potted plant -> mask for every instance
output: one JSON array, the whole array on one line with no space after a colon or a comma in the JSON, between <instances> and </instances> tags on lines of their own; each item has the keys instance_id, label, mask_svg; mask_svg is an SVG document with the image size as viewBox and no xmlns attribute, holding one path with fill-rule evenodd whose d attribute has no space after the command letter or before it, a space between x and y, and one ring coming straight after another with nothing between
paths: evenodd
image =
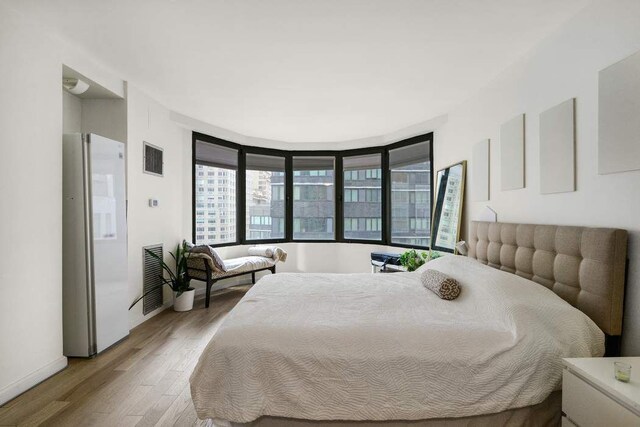
<instances>
[{"instance_id":1,"label":"potted plant","mask_svg":"<svg viewBox=\"0 0 640 427\"><path fill-rule=\"evenodd\" d=\"M419 252L414 249L409 250L401 254L400 259L401 265L405 267L408 272L414 271L424 264L424 263L442 256L441 252L430 250L429 252L425 251Z\"/></svg>"},{"instance_id":2,"label":"potted plant","mask_svg":"<svg viewBox=\"0 0 640 427\"><path fill-rule=\"evenodd\" d=\"M177 245L175 252L169 252L175 262L175 271L165 263L163 259L151 251L144 249L148 254L159 261L164 272L168 274L169 278L161 277L163 283L154 288L149 290L131 304L130 309L146 295L167 284L173 291L174 311L190 311L193 307L195 289L190 286L190 280L187 274L187 260L189 252L189 245L185 240L182 243Z\"/></svg>"},{"instance_id":3,"label":"potted plant","mask_svg":"<svg viewBox=\"0 0 640 427\"><path fill-rule=\"evenodd\" d=\"M409 250L401 254L400 258L400 262L402 266L406 268L408 272L414 271L426 262L429 258L428 252L424 251L419 252L414 249Z\"/></svg>"}]
</instances>

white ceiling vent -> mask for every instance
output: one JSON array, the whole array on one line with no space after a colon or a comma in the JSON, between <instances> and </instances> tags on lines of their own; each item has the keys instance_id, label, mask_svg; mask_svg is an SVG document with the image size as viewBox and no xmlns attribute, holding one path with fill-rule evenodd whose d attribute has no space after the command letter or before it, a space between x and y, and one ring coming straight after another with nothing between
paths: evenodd
<instances>
[{"instance_id":1,"label":"white ceiling vent","mask_svg":"<svg viewBox=\"0 0 640 427\"><path fill-rule=\"evenodd\" d=\"M143 152L144 163L143 168L144 172L150 174L158 176L163 176L163 149L148 143L144 141L144 154Z\"/></svg>"}]
</instances>

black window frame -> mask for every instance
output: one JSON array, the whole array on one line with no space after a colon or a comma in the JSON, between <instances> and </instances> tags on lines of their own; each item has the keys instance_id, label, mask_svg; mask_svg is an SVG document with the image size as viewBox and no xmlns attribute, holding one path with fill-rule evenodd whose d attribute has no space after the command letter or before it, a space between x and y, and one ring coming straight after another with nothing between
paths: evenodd
<instances>
[{"instance_id":1,"label":"black window frame","mask_svg":"<svg viewBox=\"0 0 640 427\"><path fill-rule=\"evenodd\" d=\"M213 247L281 243L353 243L428 250L429 246L410 245L391 242L391 175L389 169L389 151L423 142L429 142L430 181L429 202L429 212L433 212L434 194L434 181L433 132L412 137L390 144L363 148L340 150L285 150L243 145L194 131L192 135L192 240L196 242L196 141L207 142L238 150L238 167L236 181L236 241L209 245ZM293 239L293 157L303 156L334 157L334 185L335 191L334 204L334 239ZM284 238L268 239L246 239L246 154L254 154L281 157L285 159L285 229ZM345 238L343 208L344 182L343 157L381 154L381 180L382 184L381 209L382 230L380 240Z\"/></svg>"},{"instance_id":2,"label":"black window frame","mask_svg":"<svg viewBox=\"0 0 640 427\"><path fill-rule=\"evenodd\" d=\"M283 243L287 242L288 234L290 226L287 220L287 214L289 210L289 206L288 187L290 186L288 172L289 167L288 152L283 150L270 149L252 146L241 146L241 152L239 155L242 160L243 169L241 179L243 188L242 191L243 196L241 202L242 206L241 209L242 213L239 217L242 221L242 240L242 244L255 245L260 244ZM285 161L285 222L284 220L285 232L283 238L265 239L246 239L246 198L244 195L246 191L246 160L247 154L265 155L275 157L282 157Z\"/></svg>"}]
</instances>

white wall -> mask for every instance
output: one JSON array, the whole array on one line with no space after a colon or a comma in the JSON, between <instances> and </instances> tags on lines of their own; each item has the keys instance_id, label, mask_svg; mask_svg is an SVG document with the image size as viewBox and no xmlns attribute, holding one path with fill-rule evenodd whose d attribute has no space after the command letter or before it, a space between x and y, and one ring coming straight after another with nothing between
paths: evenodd
<instances>
[{"instance_id":1,"label":"white wall","mask_svg":"<svg viewBox=\"0 0 640 427\"><path fill-rule=\"evenodd\" d=\"M83 99L71 94L65 90L61 89L63 98L63 133L93 133L122 142L126 142L127 138L127 104L125 99Z\"/></svg>"},{"instance_id":2,"label":"white wall","mask_svg":"<svg viewBox=\"0 0 640 427\"><path fill-rule=\"evenodd\" d=\"M640 2L632 0L616 1L599 1L588 7L546 40L528 55L505 71L488 86L449 114L448 121L436 139L435 150L436 168L464 159L471 160L472 146L483 138L491 138L491 202L470 202L473 198L467 193L465 214L467 220L476 218L486 204L497 211L499 221L613 227L630 230L629 255L630 260L623 329L623 354L640 356L640 171L609 175L597 175L598 71L640 49ZM576 97L577 145L577 191L572 193L540 195L538 113L572 97ZM526 113L526 189L500 192L499 126L518 113Z\"/></svg>"},{"instance_id":3,"label":"white wall","mask_svg":"<svg viewBox=\"0 0 640 427\"><path fill-rule=\"evenodd\" d=\"M123 99L82 99L81 120L82 133L94 133L107 138L126 143L127 141L127 102Z\"/></svg>"},{"instance_id":4,"label":"white wall","mask_svg":"<svg viewBox=\"0 0 640 427\"><path fill-rule=\"evenodd\" d=\"M190 184L183 184L185 162L182 158L186 150L182 142L182 129L178 128L169 118L171 112L129 84L127 92L128 126L127 145L128 217L129 296L132 301L142 293L142 270L143 246L164 243L165 256L169 259L168 252L174 250L176 245L183 237L183 206L185 202L185 191L191 195ZM160 177L143 173L143 140L164 149L164 176ZM142 300L130 312L130 326L133 327L151 316L157 314L158 310L145 317L142 313ZM159 206L154 208L148 206L148 198L159 199ZM168 305L172 302L170 292L165 292L165 300Z\"/></svg>"},{"instance_id":5,"label":"white wall","mask_svg":"<svg viewBox=\"0 0 640 427\"><path fill-rule=\"evenodd\" d=\"M3 246L0 258L0 286L2 290L0 301L0 403L65 366L67 361L62 355L62 260L61 256L62 238L62 152L61 148L62 116L61 66L57 53L37 31L14 14L0 6L0 240Z\"/></svg>"},{"instance_id":6,"label":"white wall","mask_svg":"<svg viewBox=\"0 0 640 427\"><path fill-rule=\"evenodd\" d=\"M81 99L61 88L63 99L63 133L78 133L82 132L82 103Z\"/></svg>"}]
</instances>

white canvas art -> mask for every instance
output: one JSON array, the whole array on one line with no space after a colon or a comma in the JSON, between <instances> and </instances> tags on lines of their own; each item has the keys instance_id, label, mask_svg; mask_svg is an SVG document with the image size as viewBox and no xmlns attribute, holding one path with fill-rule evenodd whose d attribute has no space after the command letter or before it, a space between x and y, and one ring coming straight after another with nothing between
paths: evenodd
<instances>
[{"instance_id":1,"label":"white canvas art","mask_svg":"<svg viewBox=\"0 0 640 427\"><path fill-rule=\"evenodd\" d=\"M472 151L472 159L470 167L471 171L471 197L472 201L488 201L490 198L490 142L488 138L475 144Z\"/></svg>"},{"instance_id":2,"label":"white canvas art","mask_svg":"<svg viewBox=\"0 0 640 427\"><path fill-rule=\"evenodd\" d=\"M598 174L607 174L640 169L640 51L631 56L599 72L599 109L598 132Z\"/></svg>"},{"instance_id":3,"label":"white canvas art","mask_svg":"<svg viewBox=\"0 0 640 427\"><path fill-rule=\"evenodd\" d=\"M570 99L540 114L540 193L545 194L575 191L575 99Z\"/></svg>"},{"instance_id":4,"label":"white canvas art","mask_svg":"<svg viewBox=\"0 0 640 427\"><path fill-rule=\"evenodd\" d=\"M524 175L525 171L524 136L524 114L520 114L502 125L500 132L500 156L501 178L501 190L508 190L521 189L525 187L525 180Z\"/></svg>"}]
</instances>

